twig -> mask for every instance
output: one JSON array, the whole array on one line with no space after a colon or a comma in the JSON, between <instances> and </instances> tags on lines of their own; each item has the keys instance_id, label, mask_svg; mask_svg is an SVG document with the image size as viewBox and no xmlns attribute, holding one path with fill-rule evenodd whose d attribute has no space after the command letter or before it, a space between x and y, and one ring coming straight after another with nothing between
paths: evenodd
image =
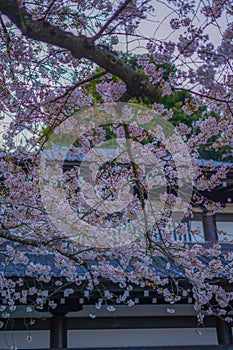
<instances>
[{"instance_id":1,"label":"twig","mask_svg":"<svg viewBox=\"0 0 233 350\"><path fill-rule=\"evenodd\" d=\"M102 34L108 27L119 15L127 6L132 0L126 0L118 9L108 20L103 26L100 30L92 39L93 42L100 38Z\"/></svg>"}]
</instances>

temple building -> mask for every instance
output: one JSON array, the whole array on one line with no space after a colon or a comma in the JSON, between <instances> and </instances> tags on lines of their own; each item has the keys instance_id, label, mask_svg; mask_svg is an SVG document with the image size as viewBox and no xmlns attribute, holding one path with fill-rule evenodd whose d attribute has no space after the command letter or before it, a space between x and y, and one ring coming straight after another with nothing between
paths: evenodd
<instances>
[{"instance_id":1,"label":"temple building","mask_svg":"<svg viewBox=\"0 0 233 350\"><path fill-rule=\"evenodd\" d=\"M61 293L56 295L56 302L58 306L54 311L40 310L33 310L30 314L26 312L26 306L19 305L12 314L5 327L0 330L0 350L15 349L64 349L132 349L187 350L191 349L204 350L233 350L232 331L232 325L223 321L218 317L206 315L203 327L198 327L193 298L191 293L184 294L180 301L173 305L164 302L152 289L135 287L132 291L127 292L136 305L131 307L119 304L114 312L110 312L104 305L99 311L95 306L99 299L99 295L90 292L82 286L75 286L75 293L68 295ZM213 191L205 193L208 198L224 203L224 209L214 215L208 215L197 207L194 211L193 219L184 221L189 230L200 228L199 243L210 246L214 241L221 240L223 252L231 251L233 246L230 242L233 238L233 171L231 167L225 181ZM12 277L21 277L27 279L30 285L30 278L24 276L24 268L10 263L5 271L4 266L0 264L0 273ZM194 244L193 237L190 233L179 238L174 231L174 239L183 240L189 244ZM109 290L118 293L119 287L109 282ZM53 269L54 263L52 255L48 255L46 258ZM5 295L2 293L0 302L3 307L6 303ZM60 277L54 267L53 276L54 281ZM174 278L179 275L179 270L174 267L173 273ZM226 235L217 236L219 230L225 231ZM5 248L4 243L0 248L0 255ZM157 264L165 264L162 258ZM43 292L45 296L47 292L45 288ZM216 161L216 167L220 165Z\"/></svg>"}]
</instances>

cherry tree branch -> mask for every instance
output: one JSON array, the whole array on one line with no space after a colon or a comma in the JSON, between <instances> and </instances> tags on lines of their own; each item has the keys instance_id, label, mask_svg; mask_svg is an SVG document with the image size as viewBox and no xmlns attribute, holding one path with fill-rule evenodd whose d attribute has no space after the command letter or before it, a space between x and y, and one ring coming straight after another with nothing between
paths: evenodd
<instances>
[{"instance_id":1,"label":"cherry tree branch","mask_svg":"<svg viewBox=\"0 0 233 350\"><path fill-rule=\"evenodd\" d=\"M132 97L147 96L158 102L161 96L161 90L158 85L154 85L150 83L147 77L137 72L116 55L107 48L93 43L93 38L89 38L83 35L76 36L71 33L66 31L51 24L42 19L38 20L33 20L31 15L26 12L24 8L19 6L16 0L10 0L6 2L5 0L0 0L0 11L5 15L21 30L22 34L28 38L54 45L68 50L76 58L85 58L96 64L112 74L118 77L126 84L127 90L127 94Z\"/></svg>"},{"instance_id":2,"label":"cherry tree branch","mask_svg":"<svg viewBox=\"0 0 233 350\"><path fill-rule=\"evenodd\" d=\"M79 81L73 85L68 88L63 94L58 96L51 101L54 102L67 96L68 94L73 92L77 87L85 84L103 76L106 75L106 71L104 71L99 73L98 73L80 81Z\"/></svg>"},{"instance_id":3,"label":"cherry tree branch","mask_svg":"<svg viewBox=\"0 0 233 350\"><path fill-rule=\"evenodd\" d=\"M100 38L103 33L108 27L119 15L127 6L132 0L126 0L118 9L109 19L100 30L92 39L94 41L95 41Z\"/></svg>"},{"instance_id":4,"label":"cherry tree branch","mask_svg":"<svg viewBox=\"0 0 233 350\"><path fill-rule=\"evenodd\" d=\"M229 100L226 98L230 97L230 94L227 94L224 98L220 98L213 96L201 93L198 92L192 89L180 88L174 88L174 90L181 91L189 92L191 94L196 95L203 98L207 98L207 99L216 101L228 104L233 102L233 100Z\"/></svg>"},{"instance_id":5,"label":"cherry tree branch","mask_svg":"<svg viewBox=\"0 0 233 350\"><path fill-rule=\"evenodd\" d=\"M10 45L10 37L5 24L3 20L1 14L0 17L0 22L3 29L3 31L5 35L7 47Z\"/></svg>"},{"instance_id":6,"label":"cherry tree branch","mask_svg":"<svg viewBox=\"0 0 233 350\"><path fill-rule=\"evenodd\" d=\"M53 0L49 6L44 16L44 21L52 8L56 1L57 0Z\"/></svg>"}]
</instances>

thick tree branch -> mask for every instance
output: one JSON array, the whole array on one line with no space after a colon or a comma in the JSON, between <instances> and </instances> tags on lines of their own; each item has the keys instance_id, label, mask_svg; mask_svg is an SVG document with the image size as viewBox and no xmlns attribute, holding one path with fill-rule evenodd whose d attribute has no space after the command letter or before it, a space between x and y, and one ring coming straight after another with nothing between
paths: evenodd
<instances>
[{"instance_id":1,"label":"thick tree branch","mask_svg":"<svg viewBox=\"0 0 233 350\"><path fill-rule=\"evenodd\" d=\"M93 43L93 39L85 36L76 36L69 32L67 32L43 20L33 20L30 14L27 13L23 8L18 5L17 0L0 0L0 11L14 22L17 27L21 30L22 34L29 38L57 46L69 50L75 58L86 58L88 59L112 74L117 76L127 85L127 92L129 96L134 97L145 95L152 98L157 102L161 96L161 91L159 87L151 84L147 78L141 74L135 71L121 59L107 48Z\"/></svg>"}]
</instances>

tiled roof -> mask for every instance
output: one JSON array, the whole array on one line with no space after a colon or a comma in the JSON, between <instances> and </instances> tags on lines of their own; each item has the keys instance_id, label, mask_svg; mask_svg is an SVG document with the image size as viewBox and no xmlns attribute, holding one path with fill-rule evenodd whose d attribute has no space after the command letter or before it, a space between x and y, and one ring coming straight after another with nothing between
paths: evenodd
<instances>
[{"instance_id":1,"label":"tiled roof","mask_svg":"<svg viewBox=\"0 0 233 350\"><path fill-rule=\"evenodd\" d=\"M154 257L154 262L152 267L156 268L157 274L161 277L167 277L171 276L175 278L181 277L185 277L183 271L173 264L169 262L170 264L169 272L167 272L166 267L168 260L166 257L159 256ZM4 245L0 245L0 273L8 277L14 276L21 277L27 276L26 272L27 266L20 264L15 264L9 261L5 266L4 261L5 254L3 253ZM29 258L29 262L36 264L46 265L51 267L51 275L54 277L61 277L60 269L56 267L55 259L53 253L43 254L38 255L31 252L26 252L26 256ZM213 258L209 257L200 257L201 262L207 266ZM87 271L83 266L79 265L77 268L77 274L84 275ZM118 260L113 260L108 257L105 258L109 260L110 264L116 267L118 266ZM94 265L98 264L98 261L86 261L90 267ZM128 265L127 270L129 272L136 268L132 265ZM224 264L224 255L222 255L221 259ZM230 277L224 275L221 277ZM27 249L24 247L24 251Z\"/></svg>"},{"instance_id":2,"label":"tiled roof","mask_svg":"<svg viewBox=\"0 0 233 350\"><path fill-rule=\"evenodd\" d=\"M59 155L59 159L63 154L65 161L70 162L82 162L83 160L88 161L90 161L90 157L86 157L84 153L81 150L81 148L77 147L73 150L75 151L70 151L69 147L61 146L57 147L52 148L52 150L46 151L44 151L46 155L47 152L48 157L52 156L52 159L56 159L56 155L60 154ZM216 161L210 160L200 159L196 159L195 163L199 166L206 167L225 167L233 169L233 163L231 162ZM109 160L116 155L116 149L110 148L97 148L94 150L98 153L101 153L105 155ZM21 159L25 159L25 155L24 157L20 152L14 152L16 153L12 153L12 157L15 157ZM5 157L7 153L3 152L0 152L0 158Z\"/></svg>"}]
</instances>

